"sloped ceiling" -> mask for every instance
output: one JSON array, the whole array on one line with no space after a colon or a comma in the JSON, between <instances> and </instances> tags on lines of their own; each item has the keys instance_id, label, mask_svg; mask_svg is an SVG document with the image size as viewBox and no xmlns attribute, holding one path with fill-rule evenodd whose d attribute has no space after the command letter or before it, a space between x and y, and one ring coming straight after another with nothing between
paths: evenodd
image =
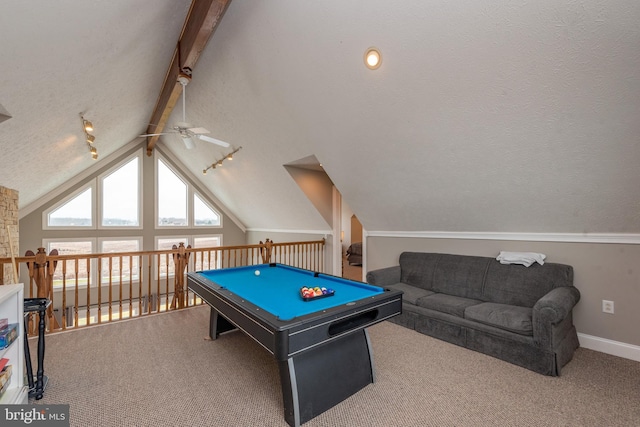
<instances>
[{"instance_id":1,"label":"sloped ceiling","mask_svg":"<svg viewBox=\"0 0 640 427\"><path fill-rule=\"evenodd\" d=\"M329 227L282 166L314 154L366 230L613 233L640 232L640 26L640 3L634 0L503 2L340 1L304 2L292 0L233 0L196 66L186 94L186 114L189 122L209 129L212 136L243 147L232 161L204 176L201 171L227 151L201 141L192 151L170 136L160 140L249 228L323 230ZM0 102L13 117L0 125L1 160L0 185L20 190L21 204L32 202L88 165L87 149L76 140L81 136L77 114L84 109L101 132L99 150L105 154L130 141L145 129L189 4L184 1L121 1L105 2L61 2L48 6L11 0L0 5L0 50L3 66ZM363 63L364 51L372 44L382 50L383 64L377 71L366 70ZM182 120L179 103L168 123ZM85 24L82 11L90 14L92 21Z\"/></svg>"},{"instance_id":2,"label":"sloped ceiling","mask_svg":"<svg viewBox=\"0 0 640 427\"><path fill-rule=\"evenodd\" d=\"M190 4L189 0L31 1L8 0L0 2L0 102L13 117L0 124L0 185L18 190L21 208L33 202L93 164L84 139L79 112L94 124L99 160L131 141L146 127Z\"/></svg>"}]
</instances>

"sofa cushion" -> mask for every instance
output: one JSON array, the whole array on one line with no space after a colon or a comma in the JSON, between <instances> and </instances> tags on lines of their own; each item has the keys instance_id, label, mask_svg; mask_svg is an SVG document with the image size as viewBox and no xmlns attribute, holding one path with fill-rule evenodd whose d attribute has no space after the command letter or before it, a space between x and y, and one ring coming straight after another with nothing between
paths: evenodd
<instances>
[{"instance_id":1,"label":"sofa cushion","mask_svg":"<svg viewBox=\"0 0 640 427\"><path fill-rule=\"evenodd\" d=\"M401 268L401 282L421 288L426 289L430 289L433 277L434 269L441 254L407 252L403 252L399 258L399 264Z\"/></svg>"},{"instance_id":2,"label":"sofa cushion","mask_svg":"<svg viewBox=\"0 0 640 427\"><path fill-rule=\"evenodd\" d=\"M416 304L417 306L442 312L460 317L464 317L465 310L467 307L482 303L482 301L460 297L439 293L435 293L418 299Z\"/></svg>"},{"instance_id":3,"label":"sofa cushion","mask_svg":"<svg viewBox=\"0 0 640 427\"><path fill-rule=\"evenodd\" d=\"M549 263L542 265L534 264L529 267L521 265L504 265L497 261L492 260L489 265L483 290L483 294L479 299L490 302L529 307L533 307L536 302L554 288L562 286L573 286L573 268L569 265Z\"/></svg>"},{"instance_id":4,"label":"sofa cushion","mask_svg":"<svg viewBox=\"0 0 640 427\"><path fill-rule=\"evenodd\" d=\"M487 303L489 302L466 307L464 314L464 319L471 320L493 326L523 335L533 335L532 320L532 309L525 307L495 303Z\"/></svg>"},{"instance_id":5,"label":"sofa cushion","mask_svg":"<svg viewBox=\"0 0 640 427\"><path fill-rule=\"evenodd\" d=\"M475 299L481 299L482 295L482 288L488 265L491 259L486 257L469 256L441 254L434 270L433 281L430 289L437 292L460 297Z\"/></svg>"},{"instance_id":6,"label":"sofa cushion","mask_svg":"<svg viewBox=\"0 0 640 427\"><path fill-rule=\"evenodd\" d=\"M403 292L402 298L403 302L410 303L416 305L417 299L433 294L433 292L414 286L403 283L398 283L394 284L385 286L392 290L398 290Z\"/></svg>"}]
</instances>

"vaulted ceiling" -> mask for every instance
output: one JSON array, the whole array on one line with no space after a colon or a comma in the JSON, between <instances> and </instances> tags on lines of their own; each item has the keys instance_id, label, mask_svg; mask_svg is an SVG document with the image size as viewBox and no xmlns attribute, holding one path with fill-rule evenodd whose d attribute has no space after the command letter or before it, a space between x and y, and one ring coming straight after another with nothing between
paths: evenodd
<instances>
[{"instance_id":1,"label":"vaulted ceiling","mask_svg":"<svg viewBox=\"0 0 640 427\"><path fill-rule=\"evenodd\" d=\"M211 131L211 136L242 148L233 161L202 176L202 170L229 150L200 140L190 151L173 135L161 136L157 143L174 154L248 228L303 230L329 229L328 225L283 166L314 155L367 230L614 233L640 232L640 3L634 0L544 0L528 2L364 1L232 0L200 55L185 93L187 121ZM189 0L136 0L31 2L7 0L0 3L0 105L13 117L0 123L0 185L19 190L21 208L34 203L92 165L80 126L80 111L93 122L100 161L147 131L190 7ZM373 72L364 67L363 54L370 45L381 49L383 65ZM182 120L181 100L177 100L166 126ZM141 147L147 147L147 138L138 138Z\"/></svg>"}]
</instances>

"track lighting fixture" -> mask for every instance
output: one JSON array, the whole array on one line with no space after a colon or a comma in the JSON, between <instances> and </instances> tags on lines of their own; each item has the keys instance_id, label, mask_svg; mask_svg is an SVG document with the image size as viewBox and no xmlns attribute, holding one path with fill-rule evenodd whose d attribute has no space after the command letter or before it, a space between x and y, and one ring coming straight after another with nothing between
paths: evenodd
<instances>
[{"instance_id":1,"label":"track lighting fixture","mask_svg":"<svg viewBox=\"0 0 640 427\"><path fill-rule=\"evenodd\" d=\"M243 148L241 146L236 149L235 149L230 153L225 156L221 159L213 162L212 164L203 169L203 175L206 175L209 169L214 169L218 167L222 167L223 163L223 161L227 160L231 160L233 159L233 155Z\"/></svg>"},{"instance_id":2,"label":"track lighting fixture","mask_svg":"<svg viewBox=\"0 0 640 427\"><path fill-rule=\"evenodd\" d=\"M79 113L82 123L82 128L85 135L86 142L89 149L91 155L94 160L97 160L98 156L97 148L93 145L95 141L95 136L89 133L94 130L93 125L90 121L85 119L83 113Z\"/></svg>"}]
</instances>

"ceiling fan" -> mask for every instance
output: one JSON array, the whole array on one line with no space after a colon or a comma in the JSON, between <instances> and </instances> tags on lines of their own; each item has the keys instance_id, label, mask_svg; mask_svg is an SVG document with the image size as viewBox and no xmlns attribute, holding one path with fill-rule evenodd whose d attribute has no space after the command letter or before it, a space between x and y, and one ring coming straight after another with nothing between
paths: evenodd
<instances>
[{"instance_id":1,"label":"ceiling fan","mask_svg":"<svg viewBox=\"0 0 640 427\"><path fill-rule=\"evenodd\" d=\"M200 127L193 127L190 123L186 122L186 114L185 101L186 85L190 82L191 78L187 75L181 73L178 77L178 81L182 86L182 94L183 120L179 122L173 127L173 131L140 135L140 137L144 137L164 135L175 134L181 137L187 149L191 149L195 147L195 143L193 138L199 139L211 143L219 145L223 147L230 147L229 143L204 135L210 133L207 129Z\"/></svg>"}]
</instances>

